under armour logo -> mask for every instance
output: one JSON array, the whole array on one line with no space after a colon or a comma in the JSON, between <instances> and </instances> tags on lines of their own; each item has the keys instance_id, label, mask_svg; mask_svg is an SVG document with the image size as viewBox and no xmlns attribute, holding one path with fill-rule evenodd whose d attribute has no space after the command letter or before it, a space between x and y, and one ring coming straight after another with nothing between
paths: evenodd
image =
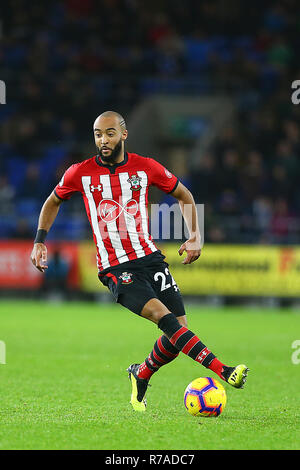
<instances>
[{"instance_id":1,"label":"under armour logo","mask_svg":"<svg viewBox=\"0 0 300 470\"><path fill-rule=\"evenodd\" d=\"M206 346L202 351L201 349L201 351L196 358L196 361L200 363L202 363L205 358L210 352L207 348Z\"/></svg>"},{"instance_id":2,"label":"under armour logo","mask_svg":"<svg viewBox=\"0 0 300 470\"><path fill-rule=\"evenodd\" d=\"M102 191L102 184L98 184L97 186L91 185L90 186L90 191L93 192L96 190L101 191Z\"/></svg>"}]
</instances>

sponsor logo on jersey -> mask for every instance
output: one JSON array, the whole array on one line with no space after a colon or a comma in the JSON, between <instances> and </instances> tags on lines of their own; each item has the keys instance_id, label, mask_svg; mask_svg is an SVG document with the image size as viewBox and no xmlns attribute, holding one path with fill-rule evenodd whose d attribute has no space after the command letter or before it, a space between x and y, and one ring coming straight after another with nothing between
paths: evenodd
<instances>
[{"instance_id":1,"label":"sponsor logo on jersey","mask_svg":"<svg viewBox=\"0 0 300 470\"><path fill-rule=\"evenodd\" d=\"M116 200L105 198L107 199L102 199L98 207L98 214L103 222L108 223L114 222L124 211L129 217L134 217L138 210L138 204L135 199L131 199L124 204L125 205L119 204Z\"/></svg>"}]
</instances>

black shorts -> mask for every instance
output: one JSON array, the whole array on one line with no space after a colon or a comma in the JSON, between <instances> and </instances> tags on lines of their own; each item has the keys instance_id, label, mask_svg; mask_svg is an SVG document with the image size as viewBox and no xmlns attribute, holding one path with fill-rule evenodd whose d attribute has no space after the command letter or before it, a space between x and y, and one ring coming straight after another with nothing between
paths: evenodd
<instances>
[{"instance_id":1,"label":"black shorts","mask_svg":"<svg viewBox=\"0 0 300 470\"><path fill-rule=\"evenodd\" d=\"M177 316L185 315L185 311L183 301L178 287L169 270L169 266L164 260L165 257L158 251L139 259L124 263L115 267L110 268L98 274L100 281L111 291L116 301L136 314L140 315L143 308L148 301L153 298L157 298L173 313Z\"/></svg>"}]
</instances>

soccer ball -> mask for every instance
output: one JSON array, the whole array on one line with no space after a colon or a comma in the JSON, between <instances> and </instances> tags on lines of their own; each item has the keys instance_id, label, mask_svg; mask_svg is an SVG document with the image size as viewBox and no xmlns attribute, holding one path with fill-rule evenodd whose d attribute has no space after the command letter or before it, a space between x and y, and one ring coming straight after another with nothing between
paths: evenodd
<instances>
[{"instance_id":1,"label":"soccer ball","mask_svg":"<svg viewBox=\"0 0 300 470\"><path fill-rule=\"evenodd\" d=\"M187 387L184 393L184 403L187 410L191 415L207 417L215 416L216 417L220 415L224 409L227 401L225 389L216 379L208 377L203 378L198 378L192 381Z\"/></svg>"}]
</instances>

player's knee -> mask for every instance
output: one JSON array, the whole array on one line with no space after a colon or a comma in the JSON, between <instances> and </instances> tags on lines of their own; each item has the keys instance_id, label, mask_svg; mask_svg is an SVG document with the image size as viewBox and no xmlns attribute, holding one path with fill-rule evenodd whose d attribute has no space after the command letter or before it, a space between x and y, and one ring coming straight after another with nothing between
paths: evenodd
<instances>
[{"instance_id":1,"label":"player's knee","mask_svg":"<svg viewBox=\"0 0 300 470\"><path fill-rule=\"evenodd\" d=\"M166 313L156 310L152 310L154 311L148 311L142 315L144 316L144 317L157 324L159 323L159 322L163 317Z\"/></svg>"},{"instance_id":2,"label":"player's knee","mask_svg":"<svg viewBox=\"0 0 300 470\"><path fill-rule=\"evenodd\" d=\"M141 313L142 316L155 323L158 324L162 317L167 314L170 313L168 309L160 302L159 301L157 302L150 300L144 307Z\"/></svg>"}]
</instances>

